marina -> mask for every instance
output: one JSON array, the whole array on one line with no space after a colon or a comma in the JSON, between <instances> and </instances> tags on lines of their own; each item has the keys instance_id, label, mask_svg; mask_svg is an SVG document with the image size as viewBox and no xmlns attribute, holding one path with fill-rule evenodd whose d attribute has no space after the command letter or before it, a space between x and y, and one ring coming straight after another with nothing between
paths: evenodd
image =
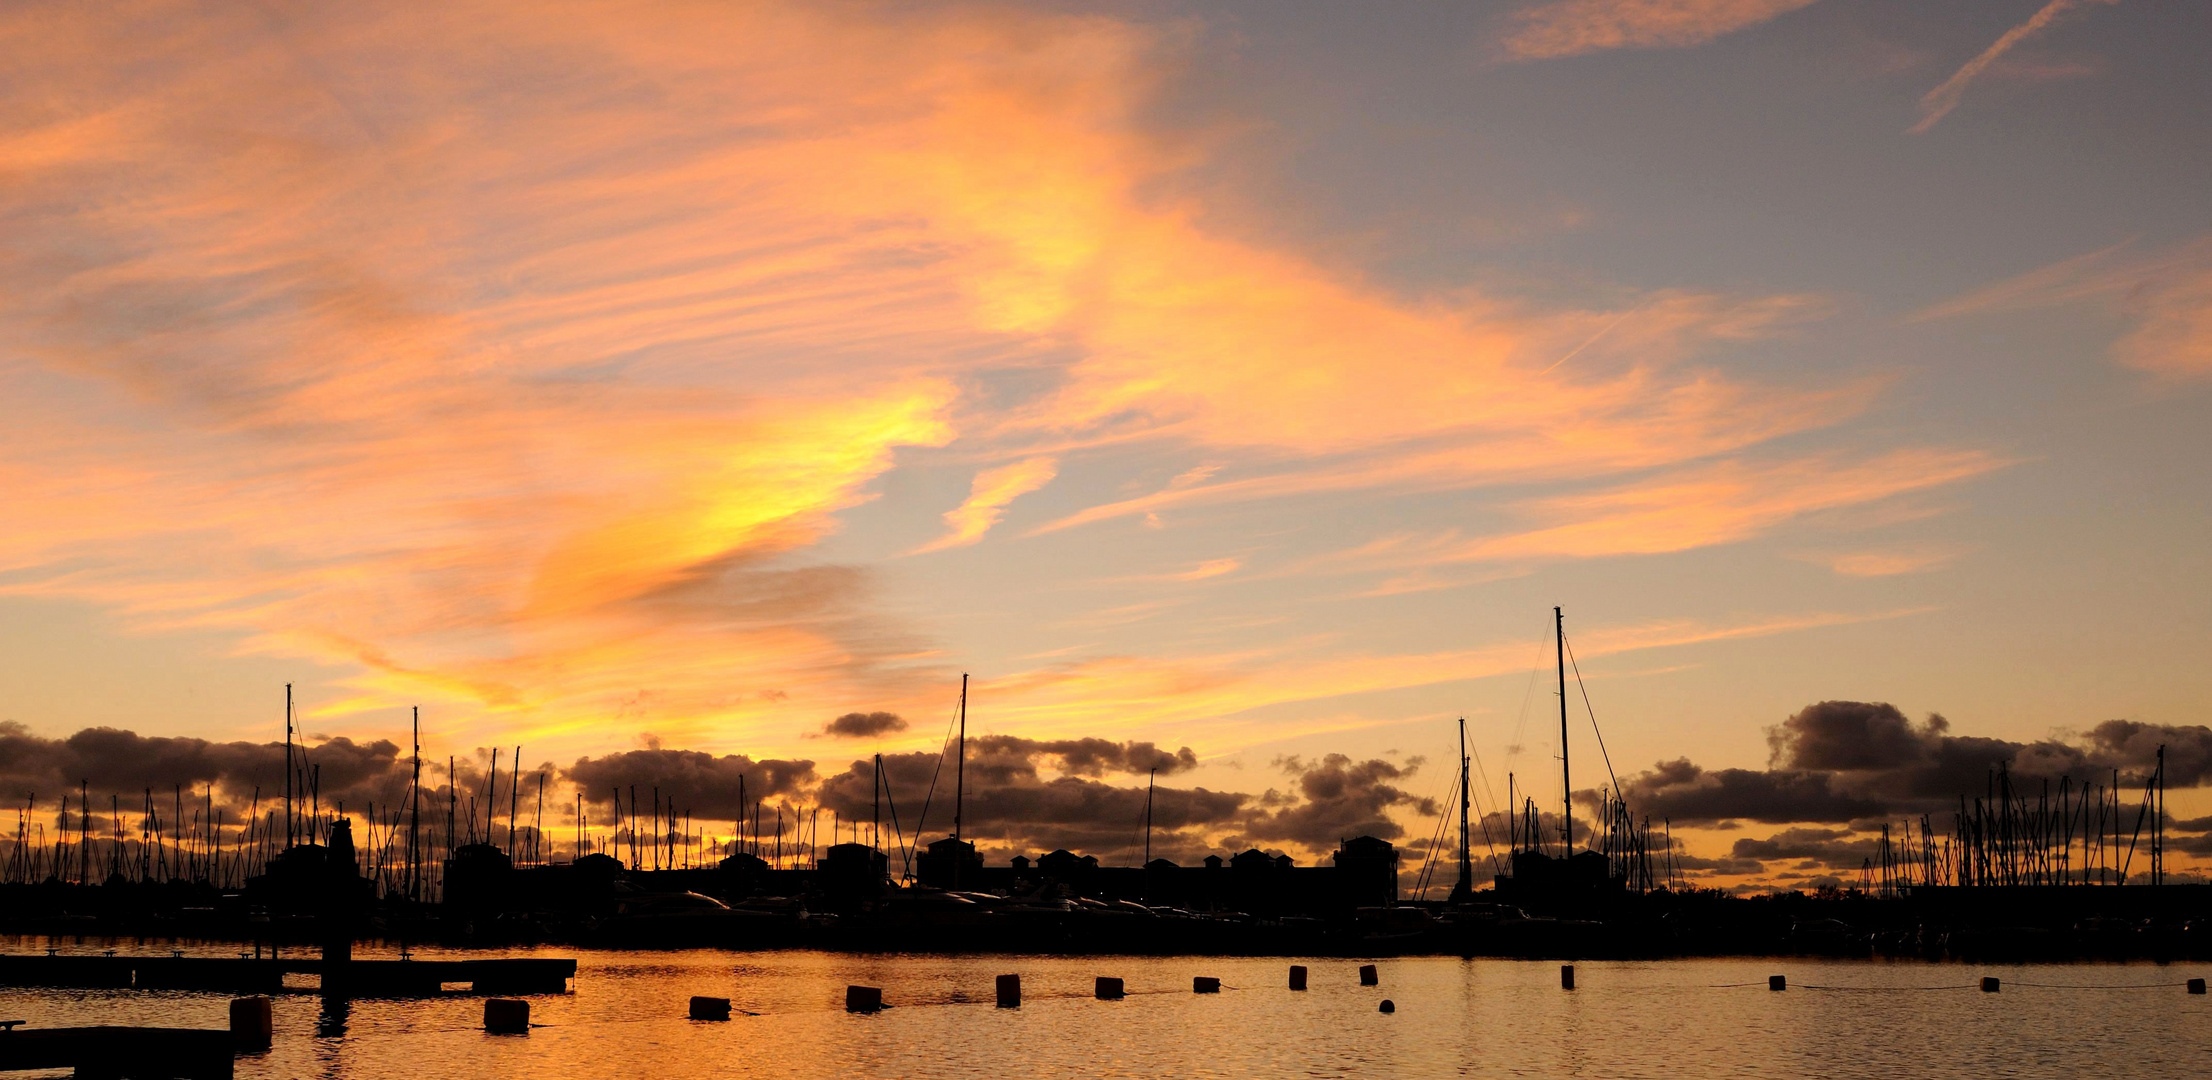
<instances>
[{"instance_id":1,"label":"marina","mask_svg":"<svg viewBox=\"0 0 2212 1080\"><path fill-rule=\"evenodd\" d=\"M1263 1075L1660 1077L1701 1074L2074 1077L2099 1074L2123 1057L2154 1075L2189 1075L2212 1048L2212 999L2187 993L2187 965L2097 964L1975 966L1913 962L1699 960L1577 963L1574 990L1562 990L1556 962L1411 958L1375 961L1378 985L1362 985L1359 960L1306 956L1307 989L1291 990L1280 958L1111 956L1073 957L681 952L583 952L572 992L530 996L527 1035L486 1034L483 999L459 994L414 1001L333 998L306 990L275 995L271 1047L235 1056L237 1077L469 1077L488 1075L604 1077L611 1054L637 1072L673 1076L729 1072L796 1080L829 1075ZM64 1024L226 1026L225 994L0 988L0 1016L37 1027ZM845 990L854 984L879 988L888 1009L848 1013ZM690 1019L693 996L728 999L729 1021ZM1020 1006L999 1006L996 978L1019 974ZM1121 998L1102 1001L1095 984L1103 976L1123 981ZM1219 979L1218 993L1193 993L1196 977ZM1980 991L1983 976L2001 978L2001 993ZM1775 973L1787 975L1786 993L1767 989Z\"/></svg>"},{"instance_id":2,"label":"marina","mask_svg":"<svg viewBox=\"0 0 2212 1080\"><path fill-rule=\"evenodd\" d=\"M708 2L444 0L432 5L13 0L0 8L0 976L0 1080L949 1080L1383 1078L2169 1080L2212 1071L2212 121L2212 0L1399 0Z\"/></svg>"}]
</instances>

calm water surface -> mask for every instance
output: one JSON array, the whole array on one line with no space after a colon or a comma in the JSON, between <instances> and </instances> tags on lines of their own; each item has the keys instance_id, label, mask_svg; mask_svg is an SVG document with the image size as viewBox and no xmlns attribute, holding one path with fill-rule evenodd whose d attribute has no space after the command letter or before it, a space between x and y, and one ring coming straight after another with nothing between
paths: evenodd
<instances>
[{"instance_id":1,"label":"calm water surface","mask_svg":"<svg viewBox=\"0 0 2212 1080\"><path fill-rule=\"evenodd\" d=\"M1439 958L1380 960L1382 986L1359 987L1355 960L1309 959L1310 991L1286 989L1287 959L1230 958L933 956L547 950L582 962L572 994L530 997L534 1028L526 1037L482 1034L480 997L326 1002L310 990L278 998L274 1049L238 1060L239 1077L468 1078L909 1077L1585 1076L1590 1077L2180 1077L2212 1074L2212 997L2186 995L2178 984L2204 971L2146 964L1991 967L1819 960L1578 962L1578 990L1559 990L1557 963ZM47 1025L103 1023L224 1027L227 994L0 989L0 1017ZM881 986L893 1008L875 1015L844 1014L841 994L849 982ZM725 1024L683 1019L692 994L726 997L746 1013ZM1026 1001L1018 1011L992 1006L994 974L1021 973ZM1124 977L1130 997L1114 1003L1091 999L1094 975ZM1222 995L1192 995L1192 975L1220 976ZM1986 973L2004 980L2001 994L1969 989ZM1787 993L1766 990L1769 973L1789 975ZM422 958L495 954L421 950ZM229 955L235 948L187 948L191 954ZM25 953L43 944L26 940L0 948ZM1376 1010L1385 996L1397 1003L1393 1016Z\"/></svg>"}]
</instances>

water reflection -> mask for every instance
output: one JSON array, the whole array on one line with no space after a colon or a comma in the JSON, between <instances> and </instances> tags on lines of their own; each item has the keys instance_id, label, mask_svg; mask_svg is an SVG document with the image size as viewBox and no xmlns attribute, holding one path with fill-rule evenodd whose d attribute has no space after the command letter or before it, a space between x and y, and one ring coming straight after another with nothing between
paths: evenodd
<instances>
[{"instance_id":1,"label":"water reflection","mask_svg":"<svg viewBox=\"0 0 2212 1080\"><path fill-rule=\"evenodd\" d=\"M1787 960L1579 963L1576 991L1560 990L1557 963L1439 958L1380 960L1380 986L1359 986L1356 961L1308 957L1309 991L1287 990L1284 959L585 952L573 993L532 996L529 1035L496 1039L481 1032L483 998L459 994L426 1000L342 999L297 992L277 999L275 1047L237 1060L238 1077L439 1078L741 1075L802 1080L852 1075L1004 1078L1035 1075L1132 1076L1758 1076L2103 1075L2120 1058L2135 1078L2193 1077L2212 1047L2212 998L2188 996L2176 983L2205 972L2145 964L1998 968L2004 993L1909 990L1933 984L1971 986L1985 970L1954 965ZM0 1012L41 1025L98 1022L222 1027L228 998L215 994L0 990ZM845 985L881 986L892 1009L863 1017L842 1011ZM734 1019L714 1024L686 1020L690 995L730 998ZM1024 1000L1018 1008L995 1008L994 977L1020 973ZM1123 978L1129 996L1114 1002L1093 997L1097 976ZM1220 977L1223 993L1192 994L1192 976ZM1771 973L1788 973L1791 990L1767 991Z\"/></svg>"},{"instance_id":2,"label":"water reflection","mask_svg":"<svg viewBox=\"0 0 2212 1080\"><path fill-rule=\"evenodd\" d=\"M339 1039L345 1037L352 1004L350 998L334 995L324 995L320 998L321 1004L315 1027L315 1037L322 1039Z\"/></svg>"}]
</instances>

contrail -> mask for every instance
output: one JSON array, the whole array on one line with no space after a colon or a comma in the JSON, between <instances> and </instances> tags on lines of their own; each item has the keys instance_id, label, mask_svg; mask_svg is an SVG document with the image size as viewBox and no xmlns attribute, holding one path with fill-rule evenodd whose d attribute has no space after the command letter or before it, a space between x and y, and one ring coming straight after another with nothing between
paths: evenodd
<instances>
[{"instance_id":1,"label":"contrail","mask_svg":"<svg viewBox=\"0 0 2212 1080\"><path fill-rule=\"evenodd\" d=\"M1587 340L1538 373L1545 374L1562 365L1595 343L1629 317L1647 305L1648 301L1622 312L1603 326Z\"/></svg>"},{"instance_id":2,"label":"contrail","mask_svg":"<svg viewBox=\"0 0 2212 1080\"><path fill-rule=\"evenodd\" d=\"M1922 98L1923 118L1909 130L1913 134L1923 134L1957 106L1967 85L2019 42L2046 28L2071 9L2081 6L2084 2L2114 4L2120 0L2051 0L2025 22L2011 29L1985 50L1962 67L1947 80Z\"/></svg>"}]
</instances>

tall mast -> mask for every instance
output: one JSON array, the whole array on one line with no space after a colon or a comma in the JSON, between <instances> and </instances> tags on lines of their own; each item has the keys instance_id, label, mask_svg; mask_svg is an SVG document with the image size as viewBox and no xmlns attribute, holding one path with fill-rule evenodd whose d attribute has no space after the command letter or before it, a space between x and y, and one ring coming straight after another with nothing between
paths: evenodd
<instances>
[{"instance_id":1,"label":"tall mast","mask_svg":"<svg viewBox=\"0 0 2212 1080\"><path fill-rule=\"evenodd\" d=\"M1454 890L1454 899L1467 899L1473 890L1469 822L1471 795L1468 784L1470 779L1469 760L1466 747L1465 721L1463 716L1459 721L1459 737L1461 753L1461 775L1459 779L1461 796L1459 830L1460 850L1458 882Z\"/></svg>"},{"instance_id":2,"label":"tall mast","mask_svg":"<svg viewBox=\"0 0 2212 1080\"><path fill-rule=\"evenodd\" d=\"M540 849L543 833L542 829L545 783L545 773L541 771L537 775L537 804L534 816L533 833L531 847L531 860L534 864L540 862Z\"/></svg>"},{"instance_id":3,"label":"tall mast","mask_svg":"<svg viewBox=\"0 0 2212 1080\"><path fill-rule=\"evenodd\" d=\"M1568 707L1565 689L1565 670L1563 616L1562 609L1555 605L1555 647L1557 661L1561 732L1560 755L1562 766L1563 791L1562 844L1565 855L1572 856L1571 772L1569 766L1568 723L1567 719Z\"/></svg>"},{"instance_id":4,"label":"tall mast","mask_svg":"<svg viewBox=\"0 0 2212 1080\"><path fill-rule=\"evenodd\" d=\"M870 844L872 849L880 850L880 829L882 781L881 776L881 752L874 755L874 765L873 794L874 806L871 821L871 837Z\"/></svg>"},{"instance_id":5,"label":"tall mast","mask_svg":"<svg viewBox=\"0 0 2212 1080\"><path fill-rule=\"evenodd\" d=\"M959 728L958 761L956 768L956 806L953 839L961 839L964 803L965 718L969 675L963 672L959 709Z\"/></svg>"},{"instance_id":6,"label":"tall mast","mask_svg":"<svg viewBox=\"0 0 2212 1080\"><path fill-rule=\"evenodd\" d=\"M294 796L293 714L293 684L287 683L285 689L286 696L285 709L285 749L286 753L285 770L286 783L285 812L287 835L287 849L295 843L296 837L293 808Z\"/></svg>"},{"instance_id":7,"label":"tall mast","mask_svg":"<svg viewBox=\"0 0 2212 1080\"><path fill-rule=\"evenodd\" d=\"M1145 817L1144 865L1148 867L1151 860L1151 841L1153 821L1153 800L1157 769L1156 765L1148 776L1148 784Z\"/></svg>"},{"instance_id":8,"label":"tall mast","mask_svg":"<svg viewBox=\"0 0 2212 1080\"><path fill-rule=\"evenodd\" d=\"M521 746L517 745L511 760L510 811L507 835L508 839L508 852L511 858L515 855L517 846L516 830L519 801L519 771Z\"/></svg>"},{"instance_id":9,"label":"tall mast","mask_svg":"<svg viewBox=\"0 0 2212 1080\"><path fill-rule=\"evenodd\" d=\"M421 765L419 726L419 705L413 708L413 761L410 806L407 894L410 901L419 900L419 822Z\"/></svg>"}]
</instances>

